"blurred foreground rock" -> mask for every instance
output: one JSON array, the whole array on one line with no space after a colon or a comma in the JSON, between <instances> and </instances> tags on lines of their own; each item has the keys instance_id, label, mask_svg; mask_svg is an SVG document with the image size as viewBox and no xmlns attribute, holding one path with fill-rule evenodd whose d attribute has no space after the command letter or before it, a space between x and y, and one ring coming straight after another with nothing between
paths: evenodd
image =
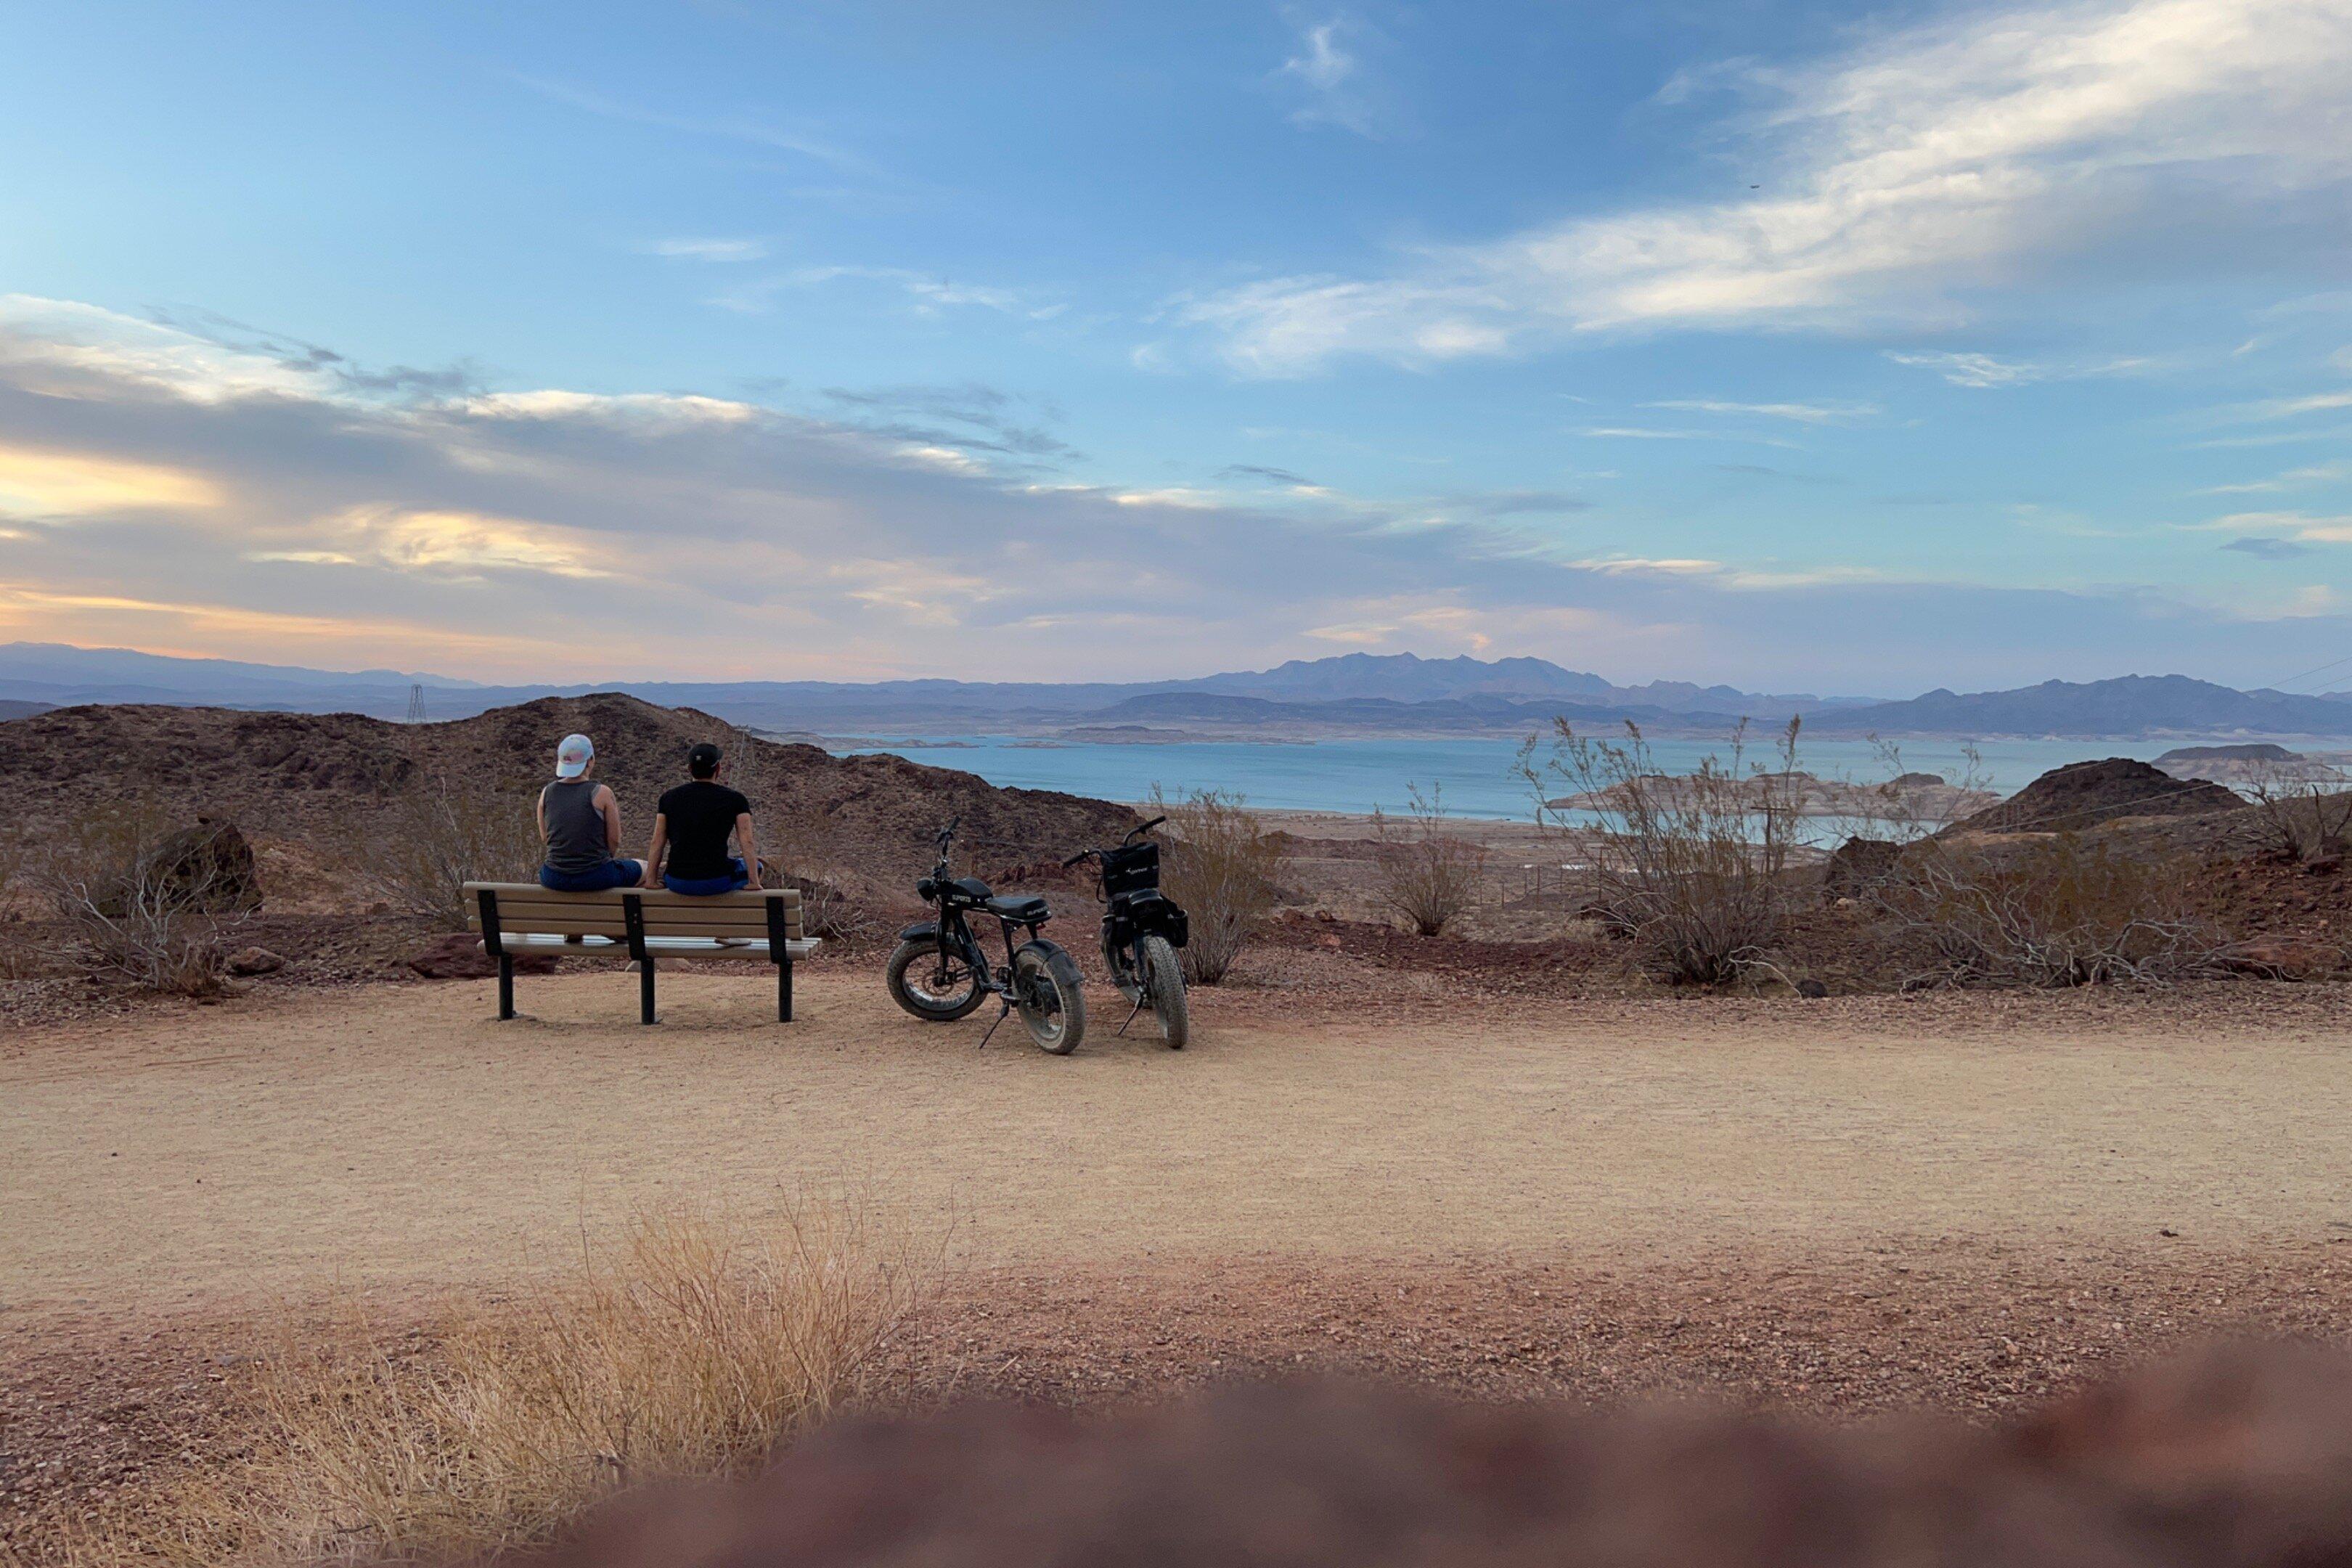
<instances>
[{"instance_id":1,"label":"blurred foreground rock","mask_svg":"<svg viewBox=\"0 0 2352 1568\"><path fill-rule=\"evenodd\" d=\"M1555 1405L1471 1406L1413 1392L1328 1384L1234 1387L1187 1405L1108 1417L983 1405L933 1417L840 1422L750 1485L651 1490L620 1501L575 1542L538 1560L544 1568L824 1568L835 1564L1007 1568L1013 1564L1255 1565L1267 1568L1712 1564L1712 1568L2124 1565L2305 1568L2352 1562L2352 1360L2315 1346L2273 1344L2216 1350L2096 1389L2001 1430L1929 1421L1836 1429L1685 1407L1599 1415Z\"/></svg>"}]
</instances>

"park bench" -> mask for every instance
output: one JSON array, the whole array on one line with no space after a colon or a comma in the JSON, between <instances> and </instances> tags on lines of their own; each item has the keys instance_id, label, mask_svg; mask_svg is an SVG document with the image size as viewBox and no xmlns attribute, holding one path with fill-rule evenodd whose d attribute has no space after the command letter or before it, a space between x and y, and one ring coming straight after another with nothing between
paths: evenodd
<instances>
[{"instance_id":1,"label":"park bench","mask_svg":"<svg viewBox=\"0 0 2352 1568\"><path fill-rule=\"evenodd\" d=\"M624 953L640 965L641 1022L655 1024L656 961L767 958L777 967L779 1022L793 1021L793 963L815 952L820 942L805 936L799 889L785 888L689 897L662 889L623 889L599 892L555 892L533 883L467 882L464 890L469 928L478 931L499 966L499 1018L513 1018L513 959L520 952L580 956L596 952Z\"/></svg>"}]
</instances>

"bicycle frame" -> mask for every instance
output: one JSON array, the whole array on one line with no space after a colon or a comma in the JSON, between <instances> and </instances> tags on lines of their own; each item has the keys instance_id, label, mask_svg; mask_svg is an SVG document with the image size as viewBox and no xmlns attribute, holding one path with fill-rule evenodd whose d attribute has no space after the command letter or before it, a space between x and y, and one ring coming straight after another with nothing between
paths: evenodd
<instances>
[{"instance_id":1,"label":"bicycle frame","mask_svg":"<svg viewBox=\"0 0 2352 1568\"><path fill-rule=\"evenodd\" d=\"M940 833L934 869L919 889L937 910L937 919L930 923L941 961L959 960L971 970L982 990L1002 997L1013 996L1013 959L1017 945L1013 936L1016 929L1025 931L1029 940L1037 940L1045 921L1021 921L993 911L985 911L997 921L1007 956L1001 966L992 963L969 919L970 911L985 907L978 902L959 902L957 897L958 880L950 876L950 848L960 817ZM920 924L902 930L901 940L920 934Z\"/></svg>"}]
</instances>

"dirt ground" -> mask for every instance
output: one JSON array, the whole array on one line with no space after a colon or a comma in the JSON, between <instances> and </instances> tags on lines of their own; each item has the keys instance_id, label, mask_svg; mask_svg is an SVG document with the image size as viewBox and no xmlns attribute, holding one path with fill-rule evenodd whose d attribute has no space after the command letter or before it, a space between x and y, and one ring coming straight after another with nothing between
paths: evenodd
<instances>
[{"instance_id":1,"label":"dirt ground","mask_svg":"<svg viewBox=\"0 0 2352 1568\"><path fill-rule=\"evenodd\" d=\"M1316 944L1269 950L1253 984L1197 995L1193 1049L1114 1037L1110 1013L1076 1058L1046 1058L1013 1033L976 1051L986 1020L924 1026L890 1008L867 965L819 966L803 977L801 1022L778 1028L762 973L665 975L663 1026L635 1024L635 979L609 967L522 981L523 1021L497 1025L487 983L293 990L9 1031L0 1056L0 1553L40 1561L60 1521L157 1493L220 1458L240 1366L276 1326L357 1289L388 1328L429 1316L434 1297L564 1264L580 1236L679 1202L757 1213L798 1194L844 1192L949 1261L902 1343L889 1398L919 1403L982 1394L1098 1405L1234 1375L1316 1367L1404 1379L1486 1398L1697 1390L1844 1415L1919 1405L1988 1414L2210 1333L2352 1331L2352 1124L2336 1110L2352 1026L2340 987L2235 984L2184 992L1835 998L1497 998Z\"/></svg>"},{"instance_id":2,"label":"dirt ground","mask_svg":"<svg viewBox=\"0 0 2352 1568\"><path fill-rule=\"evenodd\" d=\"M194 1305L233 1293L483 1279L641 1208L686 1200L759 1209L797 1191L847 1191L973 1264L1035 1264L1275 1257L1701 1257L1723 1248L1979 1238L2005 1245L2128 1245L2170 1232L2190 1247L2326 1241L2352 1226L2352 1121L2339 1113L2352 1023L2184 1035L2158 1005L1990 1037L1939 1028L1940 1009L1857 998L1838 1013L1594 1005L1452 1016L1442 994L1378 1016L1298 1022L1204 998L1200 1044L1184 1054L1112 1036L1113 1014L1075 1058L1045 1058L1008 1027L982 1053L982 1021L928 1026L899 1015L865 974L811 975L794 1026L764 1022L771 991L751 975L668 975L661 1028L635 1024L635 979L611 969L524 981L525 1020L495 1024L488 984L371 988L20 1032L0 1058L0 1275L7 1313Z\"/></svg>"}]
</instances>

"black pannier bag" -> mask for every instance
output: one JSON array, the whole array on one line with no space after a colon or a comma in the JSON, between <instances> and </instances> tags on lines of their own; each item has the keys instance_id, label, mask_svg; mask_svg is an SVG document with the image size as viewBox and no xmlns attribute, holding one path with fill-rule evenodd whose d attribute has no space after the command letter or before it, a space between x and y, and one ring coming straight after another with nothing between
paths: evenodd
<instances>
[{"instance_id":1,"label":"black pannier bag","mask_svg":"<svg viewBox=\"0 0 2352 1568\"><path fill-rule=\"evenodd\" d=\"M1160 878L1160 845L1148 841L1103 852L1101 858L1102 886L1107 898L1158 889Z\"/></svg>"}]
</instances>

